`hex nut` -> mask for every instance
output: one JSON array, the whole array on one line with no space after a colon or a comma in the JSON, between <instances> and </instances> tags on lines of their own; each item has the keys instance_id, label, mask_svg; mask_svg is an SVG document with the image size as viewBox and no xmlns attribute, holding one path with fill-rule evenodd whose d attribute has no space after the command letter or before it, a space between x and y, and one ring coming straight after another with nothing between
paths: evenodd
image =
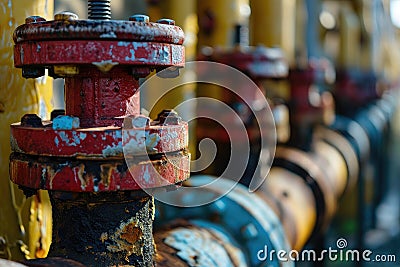
<instances>
[{"instance_id":1,"label":"hex nut","mask_svg":"<svg viewBox=\"0 0 400 267\"><path fill-rule=\"evenodd\" d=\"M157 23L162 24L171 25L175 25L175 21L171 19L164 18L159 20L158 19Z\"/></svg>"},{"instance_id":2,"label":"hex nut","mask_svg":"<svg viewBox=\"0 0 400 267\"><path fill-rule=\"evenodd\" d=\"M177 112L174 110L170 109L166 109L164 110L158 114L157 120L158 120L160 124L165 125L178 125L181 121L182 120L180 116L178 116Z\"/></svg>"},{"instance_id":3,"label":"hex nut","mask_svg":"<svg viewBox=\"0 0 400 267\"><path fill-rule=\"evenodd\" d=\"M54 20L57 21L63 21L78 20L79 18L77 14L67 11L63 11L56 14L55 13Z\"/></svg>"},{"instance_id":4,"label":"hex nut","mask_svg":"<svg viewBox=\"0 0 400 267\"><path fill-rule=\"evenodd\" d=\"M258 231L256 227L253 223L250 223L242 227L241 231L242 233L242 237L247 240L250 240L256 238L258 235Z\"/></svg>"},{"instance_id":5,"label":"hex nut","mask_svg":"<svg viewBox=\"0 0 400 267\"><path fill-rule=\"evenodd\" d=\"M22 69L22 77L27 78L37 78L41 77L45 75L45 68L40 66L23 66Z\"/></svg>"},{"instance_id":6,"label":"hex nut","mask_svg":"<svg viewBox=\"0 0 400 267\"><path fill-rule=\"evenodd\" d=\"M221 214L225 213L225 212L227 208L225 203L221 200L217 200L212 203L211 202L210 208L213 213L221 215Z\"/></svg>"},{"instance_id":7,"label":"hex nut","mask_svg":"<svg viewBox=\"0 0 400 267\"><path fill-rule=\"evenodd\" d=\"M65 115L65 110L63 109L56 109L52 111L50 117L52 121L57 117L61 115Z\"/></svg>"},{"instance_id":8,"label":"hex nut","mask_svg":"<svg viewBox=\"0 0 400 267\"><path fill-rule=\"evenodd\" d=\"M46 20L46 19L42 17L38 16L30 16L26 18L25 21L26 24L41 22L47 21Z\"/></svg>"},{"instance_id":9,"label":"hex nut","mask_svg":"<svg viewBox=\"0 0 400 267\"><path fill-rule=\"evenodd\" d=\"M40 117L38 115L34 114L25 114L21 119L21 126L27 127L31 127L38 128L43 127L42 121Z\"/></svg>"},{"instance_id":10,"label":"hex nut","mask_svg":"<svg viewBox=\"0 0 400 267\"><path fill-rule=\"evenodd\" d=\"M180 69L179 67L171 66L172 67L158 69L156 75L161 78L176 78L178 77L180 73Z\"/></svg>"},{"instance_id":11,"label":"hex nut","mask_svg":"<svg viewBox=\"0 0 400 267\"><path fill-rule=\"evenodd\" d=\"M133 15L129 17L129 21L139 22L143 22L148 23L150 20L149 16L140 14L135 14L137 15Z\"/></svg>"}]
</instances>

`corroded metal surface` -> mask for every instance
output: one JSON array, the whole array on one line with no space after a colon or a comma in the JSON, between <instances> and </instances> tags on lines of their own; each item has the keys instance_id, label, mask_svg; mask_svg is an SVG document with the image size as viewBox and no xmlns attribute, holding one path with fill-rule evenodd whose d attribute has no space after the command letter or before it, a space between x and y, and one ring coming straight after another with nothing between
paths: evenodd
<instances>
[{"instance_id":1,"label":"corroded metal surface","mask_svg":"<svg viewBox=\"0 0 400 267\"><path fill-rule=\"evenodd\" d=\"M210 87L213 91L220 92L217 98L228 105L234 112L227 110L218 110L218 120L229 122L229 128L220 125L205 118L215 117L214 111L198 105L197 109L202 118L198 119L196 133L199 140L208 138L217 141L218 152L212 164L202 173L211 173L215 175L221 175L227 168L232 143L240 152L249 150L249 163L245 169L241 183L248 185L251 178L259 172L258 163L261 151L265 149L265 140L275 142L275 129L269 105L265 97L266 92L262 85L262 81L269 79L278 79L286 77L288 73L288 65L280 48L269 48L262 46L253 47L245 46L238 46L232 49L212 48L205 48L198 59L220 63L218 71L212 73L206 68L197 68L198 76L216 77L218 81L228 80L234 90L222 90L218 87ZM245 74L246 79L242 79L234 75L229 75L223 64L229 65ZM248 75L254 83L247 79ZM260 118L267 118L261 122ZM203 88L198 91L202 94ZM250 146L246 145L249 140Z\"/></svg>"},{"instance_id":2,"label":"corroded metal surface","mask_svg":"<svg viewBox=\"0 0 400 267\"><path fill-rule=\"evenodd\" d=\"M317 204L312 190L301 176L287 169L274 166L271 170L266 180L257 193L260 197L263 196L267 203L271 204L271 198L277 202L280 208L278 215L288 237L292 249L301 250L309 239L317 222Z\"/></svg>"},{"instance_id":3,"label":"corroded metal surface","mask_svg":"<svg viewBox=\"0 0 400 267\"><path fill-rule=\"evenodd\" d=\"M88 266L153 266L154 245L152 235L152 226L154 210L153 198L143 193L137 192L122 192L95 194L91 193L82 193L76 194L70 193L52 192L52 202L54 218L54 224L58 226L53 232L53 238L56 242L52 243L49 254L50 257L63 257L67 256Z\"/></svg>"},{"instance_id":4,"label":"corroded metal surface","mask_svg":"<svg viewBox=\"0 0 400 267\"><path fill-rule=\"evenodd\" d=\"M203 55L201 55L200 60L209 60L214 61L232 66L246 73L251 77L256 80L271 78L285 78L288 74L288 65L281 49L277 48L269 48L262 46L258 46L256 47L239 47L235 49L228 50L212 49L203 51Z\"/></svg>"},{"instance_id":5,"label":"corroded metal surface","mask_svg":"<svg viewBox=\"0 0 400 267\"><path fill-rule=\"evenodd\" d=\"M109 159L105 160L85 159L77 159L69 158L65 159L52 157L37 157L16 153L11 154L10 172L11 178L14 183L27 188L36 189L56 190L76 192L94 192L128 190L139 190L142 188L152 188L165 186L182 182L189 177L189 171L190 155L185 151L164 155L158 155L153 158L149 158L145 156L129 160L129 165L127 165L124 159Z\"/></svg>"},{"instance_id":6,"label":"corroded metal surface","mask_svg":"<svg viewBox=\"0 0 400 267\"><path fill-rule=\"evenodd\" d=\"M169 224L168 227L156 231L155 237L155 241L157 248L157 255L156 260L157 266L167 267L171 266L180 267L194 266L203 267L219 266L234 267L243 267L248 266L245 261L245 257L238 244L235 244L234 240L222 229L210 223L203 222L199 223L180 220Z\"/></svg>"},{"instance_id":7,"label":"corroded metal surface","mask_svg":"<svg viewBox=\"0 0 400 267\"><path fill-rule=\"evenodd\" d=\"M49 256L75 259L87 266L152 266L155 250L152 233L153 209L153 199L141 190L147 188L162 187L180 183L188 178L190 157L188 150L188 125L173 111L162 111L156 122L140 114L139 79L148 76L153 69L159 71L169 66L182 67L184 63L183 30L165 20L158 23L150 23L145 15L130 16L129 21L95 20L80 21L75 14L68 12L57 13L53 22L36 16L28 17L25 24L14 31L14 64L22 69L22 76L26 78L39 78L47 68L50 76L65 79L65 111L54 112L51 121L43 121L34 114L26 114L19 124L12 125L12 144L13 152L10 158L10 179L22 188L27 195L36 193L36 189L50 189L54 224L53 240ZM100 1L92 1L91 13L98 11ZM108 11L102 10L104 17ZM49 258L48 264L53 264Z\"/></svg>"},{"instance_id":8,"label":"corroded metal surface","mask_svg":"<svg viewBox=\"0 0 400 267\"><path fill-rule=\"evenodd\" d=\"M110 126L114 125L121 126L123 121L122 117L128 113L133 115L140 113L139 100L140 99L139 84L138 80L133 77L132 69L111 65L113 68L105 72L100 71L98 66L84 67L80 67L77 74L65 78L65 108L66 115L71 116L78 117L80 121L80 127L85 128L101 126ZM101 67L105 68L105 64Z\"/></svg>"},{"instance_id":9,"label":"corroded metal surface","mask_svg":"<svg viewBox=\"0 0 400 267\"><path fill-rule=\"evenodd\" d=\"M68 130L53 130L51 127L51 121L45 121L43 127L25 127L18 123L11 125L12 150L17 152L32 155L54 156L88 158L120 158L124 156L124 149L128 154L125 156L132 156L162 153L168 153L183 150L188 146L188 126L186 122L181 122L177 125L163 125L156 121L152 125L145 128L133 128L107 127L83 128ZM49 140L44 143L43 140Z\"/></svg>"},{"instance_id":10,"label":"corroded metal surface","mask_svg":"<svg viewBox=\"0 0 400 267\"><path fill-rule=\"evenodd\" d=\"M24 77L34 77L41 74L45 67L49 69L50 75L65 78L66 104L65 114L55 118L50 122L42 122L33 116L24 118L20 125L13 125L11 141L14 153L10 165L11 180L20 185L32 189L47 188L51 190L82 191L95 191L138 190L141 186L145 188L159 187L181 182L189 177L189 155L186 149L188 145L188 125L176 115L168 118L161 117L152 123L149 118L140 117L139 78L145 77L154 69L158 69L168 66L182 66L184 62L183 32L180 28L172 25L145 22L148 16L140 15L131 17L129 21L77 21L75 13L61 12L55 16L55 21L46 21L37 17L29 17L26 24L19 27L14 33L15 49L15 66L22 67Z\"/></svg>"},{"instance_id":11,"label":"corroded metal surface","mask_svg":"<svg viewBox=\"0 0 400 267\"><path fill-rule=\"evenodd\" d=\"M151 22L140 22L134 21L112 20L108 21L100 20L70 20L66 21L44 21L33 23L24 24L18 27L14 33L13 39L16 43L20 42L31 41L56 40L64 39L87 40L99 39L102 40L125 40L146 42L152 42L176 44L183 45L184 38L184 34L181 28L177 26Z\"/></svg>"},{"instance_id":12,"label":"corroded metal surface","mask_svg":"<svg viewBox=\"0 0 400 267\"><path fill-rule=\"evenodd\" d=\"M279 167L287 169L301 177L303 180L312 191L316 206L315 207L317 219L311 237L315 237L315 235L326 230L333 215L336 209L337 205L334 191L332 190L333 186L332 181L328 180L322 170L322 168L315 164L314 161L310 155L300 150L292 148L279 147L276 152L273 167Z\"/></svg>"},{"instance_id":13,"label":"corroded metal surface","mask_svg":"<svg viewBox=\"0 0 400 267\"><path fill-rule=\"evenodd\" d=\"M14 61L16 67L21 67L25 65L42 65L65 64L97 64L102 62L123 65L144 65L171 66L176 65L183 66L184 62L184 48L180 45L151 42L120 41L102 40L65 40L61 41L55 40L50 41L45 41L25 42L16 44Z\"/></svg>"},{"instance_id":14,"label":"corroded metal surface","mask_svg":"<svg viewBox=\"0 0 400 267\"><path fill-rule=\"evenodd\" d=\"M236 242L240 243L244 252L247 257L247 262L248 266L262 266L263 262L257 258L257 252L266 245L270 249L290 251L290 250L280 221L272 209L260 197L255 194L249 193L247 188L239 184L233 187L234 182L228 179L218 178L218 185L211 187L200 187L211 182L216 178L209 176L193 176L186 185L198 187L195 195L185 195L185 191L174 192L174 197L182 201L181 206L193 206L200 199L215 195L221 195L221 193L226 193L226 188L233 188L230 192L217 200L209 204L197 207L185 208L179 208L171 206L158 202L156 204L158 216L156 222L158 223L167 222L175 218L181 218L196 221L200 220L214 223L225 230L230 233ZM272 266L292 266L292 262L280 262L274 260Z\"/></svg>"},{"instance_id":15,"label":"corroded metal surface","mask_svg":"<svg viewBox=\"0 0 400 267\"><path fill-rule=\"evenodd\" d=\"M323 127L316 127L313 138L322 140L335 147L340 153L343 158L346 165L347 171L347 176L346 180L345 191L351 191L357 183L359 172L359 168L360 168L356 152L349 141L343 136L337 132L331 129ZM325 154L320 156L326 156Z\"/></svg>"}]
</instances>

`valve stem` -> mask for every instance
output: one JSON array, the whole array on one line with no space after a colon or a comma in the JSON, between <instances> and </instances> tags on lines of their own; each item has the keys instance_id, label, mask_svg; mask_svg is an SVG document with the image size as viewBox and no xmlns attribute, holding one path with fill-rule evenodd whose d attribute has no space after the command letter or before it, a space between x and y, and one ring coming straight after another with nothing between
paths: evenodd
<instances>
[{"instance_id":1,"label":"valve stem","mask_svg":"<svg viewBox=\"0 0 400 267\"><path fill-rule=\"evenodd\" d=\"M110 0L88 0L88 18L94 20L110 20L111 18L111 7Z\"/></svg>"}]
</instances>

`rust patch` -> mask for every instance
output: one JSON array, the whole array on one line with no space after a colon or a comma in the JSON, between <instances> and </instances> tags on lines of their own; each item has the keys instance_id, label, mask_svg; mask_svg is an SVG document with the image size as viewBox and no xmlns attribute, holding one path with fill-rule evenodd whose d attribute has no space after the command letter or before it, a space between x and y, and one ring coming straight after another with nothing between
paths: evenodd
<instances>
[{"instance_id":1,"label":"rust patch","mask_svg":"<svg viewBox=\"0 0 400 267\"><path fill-rule=\"evenodd\" d=\"M121 223L121 224L113 234L109 235L106 232L101 235L102 242L110 241L114 244L107 245L107 250L111 252L125 252L127 257L133 254L138 255L142 254L141 246L142 248L142 239L143 233L136 218L134 217L125 222Z\"/></svg>"},{"instance_id":2,"label":"rust patch","mask_svg":"<svg viewBox=\"0 0 400 267\"><path fill-rule=\"evenodd\" d=\"M142 232L140 228L131 224L129 224L124 227L124 228L121 235L121 238L124 239L131 244L135 244L138 240L140 240L142 236Z\"/></svg>"},{"instance_id":3,"label":"rust patch","mask_svg":"<svg viewBox=\"0 0 400 267\"><path fill-rule=\"evenodd\" d=\"M154 244L152 238L151 227L149 230L147 223L142 219L143 217L148 218L149 214L146 212L147 208L145 209L141 209L135 216L120 224L118 228L112 232L104 233L101 234L100 239L102 243L107 244L106 248L109 252L116 253L122 253L125 257L125 262L130 262L130 256L133 255L146 257L145 252L148 248L145 248L145 244L150 244L153 248L152 250L154 251ZM151 201L147 203L146 202L145 206L153 210L153 202ZM149 263L150 265L153 259L145 259L145 264ZM149 198L144 198L137 201L142 203Z\"/></svg>"},{"instance_id":4,"label":"rust patch","mask_svg":"<svg viewBox=\"0 0 400 267\"><path fill-rule=\"evenodd\" d=\"M116 168L115 164L104 164L100 166L101 170L100 177L103 184L104 184L107 188L110 183L111 179L111 175L112 173Z\"/></svg>"},{"instance_id":5,"label":"rust patch","mask_svg":"<svg viewBox=\"0 0 400 267\"><path fill-rule=\"evenodd\" d=\"M66 255L88 266L129 266L152 267L155 250L153 241L151 213L153 208L152 203L152 198L140 192L96 193L76 193L52 192L55 231L52 239L58 241L53 243L49 255L50 257ZM147 202L142 200L147 198Z\"/></svg>"}]
</instances>

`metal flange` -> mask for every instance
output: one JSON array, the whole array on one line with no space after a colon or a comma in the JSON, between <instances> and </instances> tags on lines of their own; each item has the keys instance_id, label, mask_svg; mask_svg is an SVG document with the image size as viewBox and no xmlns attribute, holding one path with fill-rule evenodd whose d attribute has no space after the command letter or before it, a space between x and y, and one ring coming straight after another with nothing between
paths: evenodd
<instances>
[{"instance_id":1,"label":"metal flange","mask_svg":"<svg viewBox=\"0 0 400 267\"><path fill-rule=\"evenodd\" d=\"M280 250L289 251L289 246L281 224L273 210L258 196L249 192L245 186L238 184L231 180L222 178L218 178L218 186L204 186L209 184L216 180L216 177L202 175L191 178L187 185L191 187L196 187L197 191L191 191L190 196L183 191L174 192L173 197L182 201L182 207L189 206L192 208L179 208L159 202L157 202L156 222L160 224L170 221L177 217L189 220L193 223L200 221L210 221L221 227L230 233L243 248L245 253L248 257L248 266L263 266L264 262L258 258L255 252L267 246L269 250ZM204 200L210 197L218 196L225 195L210 204L199 206L196 205L200 199ZM292 266L291 262L279 262L275 259L271 259L270 266ZM228 194L224 195L227 188L233 188Z\"/></svg>"},{"instance_id":2,"label":"metal flange","mask_svg":"<svg viewBox=\"0 0 400 267\"><path fill-rule=\"evenodd\" d=\"M209 48L209 47L203 49L203 53L199 59L209 60L225 64L232 66L249 75L253 79L257 80L266 79L283 78L287 77L288 71L288 64L284 57L283 51L278 48L269 48L261 45L256 47L237 47L233 49L226 50Z\"/></svg>"},{"instance_id":3,"label":"metal flange","mask_svg":"<svg viewBox=\"0 0 400 267\"><path fill-rule=\"evenodd\" d=\"M65 158L28 156L24 154L14 153L10 156L10 175L13 182L21 186L31 189L39 189L60 191L81 192L90 192L113 191L136 190L162 187L180 183L189 178L189 170L190 156L186 150L167 155L162 155L158 154L153 157L139 157L127 164L124 159L116 160L109 159L105 160Z\"/></svg>"},{"instance_id":4,"label":"metal flange","mask_svg":"<svg viewBox=\"0 0 400 267\"><path fill-rule=\"evenodd\" d=\"M90 1L89 20L78 20L77 14L62 12L55 15L54 21L46 21L40 17L28 17L25 24L18 27L14 34L14 66L22 68L22 75L26 78L36 78L45 74L45 68L53 78L65 78L65 111L54 113L51 121L42 121L37 115L27 114L21 119L21 123L12 125L12 153L10 157L10 178L28 194L40 189L50 190L53 212L53 242L49 253L49 257L69 257L81 262L86 266L153 266L155 249L152 235L153 199L144 189L174 186L189 178L188 125L172 110L163 111L155 122L140 114L139 78L144 78L154 70L158 71L173 65L176 70L184 64L183 32L171 19L152 24L147 16L137 15L130 17L128 21L108 20L110 13L109 1Z\"/></svg>"},{"instance_id":5,"label":"metal flange","mask_svg":"<svg viewBox=\"0 0 400 267\"><path fill-rule=\"evenodd\" d=\"M152 124L146 127L131 128L111 126L104 127L66 129L54 128L54 122L50 121L43 121L44 126L36 127L32 127L24 126L19 123L12 124L11 129L11 143L13 151L30 155L35 155L59 157L77 157L81 159L91 159L122 158L125 156L152 155L159 153L169 153L183 150L188 147L188 124L182 121L175 125L164 125L155 120ZM124 156L124 150L129 153ZM72 119L75 117L65 116ZM42 141L47 139L47 143ZM66 120L64 116L62 119Z\"/></svg>"},{"instance_id":6,"label":"metal flange","mask_svg":"<svg viewBox=\"0 0 400 267\"><path fill-rule=\"evenodd\" d=\"M19 26L15 31L13 37L15 43L30 41L63 40L115 40L122 41L127 40L132 41L166 43L182 45L184 40L184 34L182 29L178 26L162 23L143 21L139 21L141 17L149 17L142 15L135 15L130 18L133 21L121 20L78 20L78 17L72 13L66 14L63 12L55 15L55 20L51 21L47 21L43 18L36 18L32 20L28 17L25 24Z\"/></svg>"},{"instance_id":7,"label":"metal flange","mask_svg":"<svg viewBox=\"0 0 400 267\"><path fill-rule=\"evenodd\" d=\"M14 62L16 67L22 67L26 65L32 66L65 65L74 65L91 64L99 67L100 70L105 71L105 68L101 69L102 66L129 65L164 66L183 66L184 62L184 50L182 45L171 44L167 43L126 41L112 40L59 40L29 42L17 43L14 51Z\"/></svg>"}]
</instances>

